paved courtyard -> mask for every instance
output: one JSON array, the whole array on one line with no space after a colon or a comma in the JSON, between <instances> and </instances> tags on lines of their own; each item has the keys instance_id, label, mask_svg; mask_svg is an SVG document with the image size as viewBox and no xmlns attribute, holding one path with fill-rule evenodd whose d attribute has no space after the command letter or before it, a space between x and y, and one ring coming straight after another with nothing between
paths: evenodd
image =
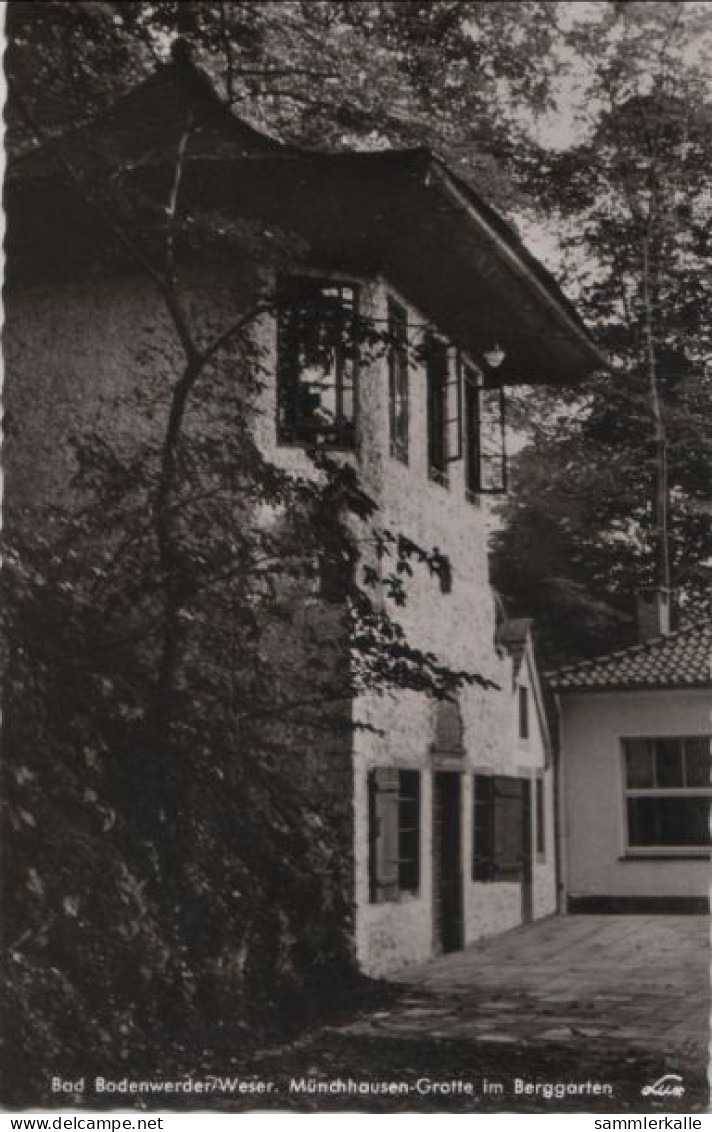
<instances>
[{"instance_id":1,"label":"paved courtyard","mask_svg":"<svg viewBox=\"0 0 712 1132\"><path fill-rule=\"evenodd\" d=\"M550 918L511 931L423 965L404 969L392 978L408 988L396 1005L344 1027L351 1034L459 1039L481 1043L590 1044L613 1048L621 1045L698 1059L706 1054L709 1033L710 999L709 921L706 916L627 915L576 915Z\"/></svg>"}]
</instances>

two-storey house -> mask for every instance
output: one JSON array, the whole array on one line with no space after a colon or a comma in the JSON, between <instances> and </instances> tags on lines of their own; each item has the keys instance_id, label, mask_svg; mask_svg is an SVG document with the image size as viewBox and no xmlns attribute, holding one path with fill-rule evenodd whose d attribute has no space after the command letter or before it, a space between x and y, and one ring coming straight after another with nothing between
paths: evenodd
<instances>
[{"instance_id":1,"label":"two-storey house","mask_svg":"<svg viewBox=\"0 0 712 1132\"><path fill-rule=\"evenodd\" d=\"M278 257L253 265L256 280L278 297L278 314L266 311L259 321L263 379L253 420L259 449L290 472L314 474L304 448L318 440L356 467L365 490L378 505L379 523L426 547L437 547L448 564L445 577L414 576L400 618L412 643L456 669L477 671L495 686L465 688L455 700L435 700L417 692L361 697L350 708L357 727L340 739L344 845L348 847L355 953L364 970L376 974L552 912L557 906L552 758L528 625L499 625L487 567L488 509L491 495L505 490L504 404L508 385L575 383L603 361L583 325L553 279L494 210L434 154L424 149L371 152L312 152L281 145L235 118L193 68L174 62L161 69L100 120L64 140L61 162L47 146L27 156L9 180L8 401L16 423L8 455L7 490L11 499L56 489L72 458L56 441L83 415L103 413L112 394L150 367L156 336L167 333L165 315L150 279L92 256L96 218L67 174L72 168L135 171L143 186L170 186L177 146L186 135L180 198L193 215L219 215L293 237L298 254L289 268ZM386 348L361 361L337 343L325 354L311 352L300 312L307 308L368 320L385 331ZM221 250L196 256L190 279L202 303L218 312L241 301L242 276ZM116 420L116 428L140 427L138 421Z\"/></svg>"}]
</instances>

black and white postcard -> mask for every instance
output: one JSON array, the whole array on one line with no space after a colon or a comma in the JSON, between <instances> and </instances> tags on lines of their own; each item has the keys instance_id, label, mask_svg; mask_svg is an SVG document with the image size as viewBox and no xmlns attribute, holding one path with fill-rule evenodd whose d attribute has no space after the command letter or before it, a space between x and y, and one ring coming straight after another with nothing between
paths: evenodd
<instances>
[{"instance_id":1,"label":"black and white postcard","mask_svg":"<svg viewBox=\"0 0 712 1132\"><path fill-rule=\"evenodd\" d=\"M566 1113L643 1113L689 1129L708 1105L712 511L710 196L712 7L708 2L297 0L9 2L5 14L6 103L2 640L3 1109L169 1112Z\"/></svg>"}]
</instances>

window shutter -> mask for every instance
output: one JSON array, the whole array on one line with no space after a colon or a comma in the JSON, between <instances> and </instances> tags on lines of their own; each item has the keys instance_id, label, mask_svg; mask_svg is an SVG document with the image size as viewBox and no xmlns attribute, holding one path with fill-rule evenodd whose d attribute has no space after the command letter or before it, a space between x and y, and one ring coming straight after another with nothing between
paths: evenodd
<instances>
[{"instance_id":1,"label":"window shutter","mask_svg":"<svg viewBox=\"0 0 712 1132\"><path fill-rule=\"evenodd\" d=\"M529 736L529 708L528 689L525 685L520 685L518 694L519 704L519 737L526 740Z\"/></svg>"},{"instance_id":2,"label":"window shutter","mask_svg":"<svg viewBox=\"0 0 712 1132\"><path fill-rule=\"evenodd\" d=\"M473 801L473 879L481 881L493 880L493 812L492 779L489 775L475 775L473 783L474 792Z\"/></svg>"},{"instance_id":3,"label":"window shutter","mask_svg":"<svg viewBox=\"0 0 712 1132\"><path fill-rule=\"evenodd\" d=\"M398 887L400 892L417 892L420 884L420 771L408 770L399 773L398 848L399 867L398 878Z\"/></svg>"},{"instance_id":4,"label":"window shutter","mask_svg":"<svg viewBox=\"0 0 712 1132\"><path fill-rule=\"evenodd\" d=\"M502 879L515 879L520 875L522 863L523 835L522 793L520 780L512 777L495 777L493 782L494 792L494 849L495 873Z\"/></svg>"},{"instance_id":5,"label":"window shutter","mask_svg":"<svg viewBox=\"0 0 712 1132\"><path fill-rule=\"evenodd\" d=\"M478 375L471 367L466 367L464 371L464 426L466 449L466 486L469 492L474 495L480 491L481 462L480 439Z\"/></svg>"},{"instance_id":6,"label":"window shutter","mask_svg":"<svg viewBox=\"0 0 712 1132\"><path fill-rule=\"evenodd\" d=\"M545 813L544 780L543 772L537 770L535 785L536 829L536 846L537 856L543 860L546 854L545 823Z\"/></svg>"},{"instance_id":7,"label":"window shutter","mask_svg":"<svg viewBox=\"0 0 712 1132\"><path fill-rule=\"evenodd\" d=\"M447 410L448 354L446 344L429 332L424 343L427 389L428 468L430 477L438 482L447 483L446 469L447 463L447 439L446 424Z\"/></svg>"},{"instance_id":8,"label":"window shutter","mask_svg":"<svg viewBox=\"0 0 712 1132\"><path fill-rule=\"evenodd\" d=\"M399 888L399 770L390 767L373 769L369 775L369 832L371 900L378 903L397 899Z\"/></svg>"},{"instance_id":9,"label":"window shutter","mask_svg":"<svg viewBox=\"0 0 712 1132\"><path fill-rule=\"evenodd\" d=\"M445 439L446 459L448 463L455 462L463 458L462 429L462 389L460 360L458 352L450 348L447 352L447 372L445 390Z\"/></svg>"}]
</instances>

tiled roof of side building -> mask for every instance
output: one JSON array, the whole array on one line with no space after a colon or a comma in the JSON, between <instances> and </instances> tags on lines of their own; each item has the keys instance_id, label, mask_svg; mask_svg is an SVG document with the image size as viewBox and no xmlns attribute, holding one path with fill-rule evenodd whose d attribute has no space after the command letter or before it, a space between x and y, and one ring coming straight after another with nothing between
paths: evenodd
<instances>
[{"instance_id":1,"label":"tiled roof of side building","mask_svg":"<svg viewBox=\"0 0 712 1132\"><path fill-rule=\"evenodd\" d=\"M545 673L546 683L551 690L562 692L577 690L609 690L664 688L712 687L712 620L706 620L631 647Z\"/></svg>"}]
</instances>

